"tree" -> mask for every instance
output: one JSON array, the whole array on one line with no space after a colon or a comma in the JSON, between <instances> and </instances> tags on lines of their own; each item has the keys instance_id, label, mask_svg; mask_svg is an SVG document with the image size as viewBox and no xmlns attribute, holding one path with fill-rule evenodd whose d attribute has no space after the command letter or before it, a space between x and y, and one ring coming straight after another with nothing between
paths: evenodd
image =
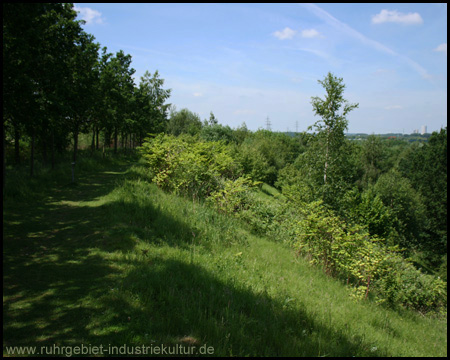
<instances>
[{"instance_id":1,"label":"tree","mask_svg":"<svg viewBox=\"0 0 450 360\"><path fill-rule=\"evenodd\" d=\"M373 187L374 194L379 196L385 206L389 208L393 216L392 223L397 235L391 234L392 240L397 244L410 250L420 246L419 242L425 221L425 208L422 195L413 188L410 181L399 173L397 169L392 170L380 176L377 182Z\"/></svg>"},{"instance_id":2,"label":"tree","mask_svg":"<svg viewBox=\"0 0 450 360\"><path fill-rule=\"evenodd\" d=\"M412 187L422 195L423 201L426 208L426 219L422 242L423 247L430 252L441 256L447 253L447 128L433 133L427 143L412 147L410 151L399 161L399 169L402 175L406 177L411 183Z\"/></svg>"},{"instance_id":3,"label":"tree","mask_svg":"<svg viewBox=\"0 0 450 360\"><path fill-rule=\"evenodd\" d=\"M123 130L126 119L130 117L133 111L132 106L135 86L132 76L136 70L130 67L131 63L131 55L125 55L121 49L114 57L111 53L107 53L107 48L103 47L100 63L100 90L103 95L102 100L100 105L102 109L102 123L105 130L105 141L109 146L111 135L114 135L114 151L117 152L118 138L119 132Z\"/></svg>"},{"instance_id":4,"label":"tree","mask_svg":"<svg viewBox=\"0 0 450 360\"><path fill-rule=\"evenodd\" d=\"M343 195L355 182L356 172L352 155L353 147L345 138L344 132L348 125L347 114L358 106L358 104L349 104L343 97L345 86L342 78L337 78L330 73L322 80L317 81L326 89L325 100L315 96L311 98L314 114L322 117L313 125L308 130L315 128L315 133L307 140L307 151L300 155L296 162L303 178L302 183L314 192L314 198L323 200L325 204L332 206L336 211L339 207L339 202Z\"/></svg>"},{"instance_id":5,"label":"tree","mask_svg":"<svg viewBox=\"0 0 450 360\"><path fill-rule=\"evenodd\" d=\"M136 115L136 130L139 135L139 143L141 144L143 137L148 133L160 133L164 130L170 104L165 104L166 100L170 97L171 89L163 90L164 80L160 78L157 69L153 75L147 71L145 73L141 78L141 82L135 92L136 102L135 117Z\"/></svg>"},{"instance_id":6,"label":"tree","mask_svg":"<svg viewBox=\"0 0 450 360\"><path fill-rule=\"evenodd\" d=\"M198 114L194 113L189 110L185 108L177 112L175 108L172 108L169 121L168 120L167 129L168 133L172 134L177 136L183 133L187 133L193 135L197 134L202 129L202 123Z\"/></svg>"},{"instance_id":7,"label":"tree","mask_svg":"<svg viewBox=\"0 0 450 360\"><path fill-rule=\"evenodd\" d=\"M81 32L77 39L77 47L71 63L72 75L70 87L68 90L71 101L71 108L70 115L67 119L69 127L72 131L74 140L73 162L76 162L78 139L79 132L85 132L94 114L97 85L99 81L98 62L98 56L99 44L93 42L94 38L92 35Z\"/></svg>"},{"instance_id":8,"label":"tree","mask_svg":"<svg viewBox=\"0 0 450 360\"><path fill-rule=\"evenodd\" d=\"M343 97L345 86L342 78L338 78L329 73L324 80L317 80L325 89L327 94L324 100L318 97L312 97L311 101L314 113L322 118L313 125L318 132L318 136L324 146L324 152L323 183L327 183L328 170L333 164L338 156L338 152L345 140L344 133L348 126L347 114L359 106L359 104L350 104Z\"/></svg>"},{"instance_id":9,"label":"tree","mask_svg":"<svg viewBox=\"0 0 450 360\"><path fill-rule=\"evenodd\" d=\"M366 140L363 145L361 150L361 160L364 172L362 180L363 185L367 185L374 184L378 178L380 174L381 170L381 164L383 157L383 146L379 137L374 135L370 135Z\"/></svg>"},{"instance_id":10,"label":"tree","mask_svg":"<svg viewBox=\"0 0 450 360\"><path fill-rule=\"evenodd\" d=\"M71 4L3 4L3 38L4 42L3 53L3 88L4 116L3 125L8 121L15 132L16 154L18 150L18 140L21 132L27 133L31 139L31 151L30 176L34 171L34 162L35 142L40 143L45 162L47 151L48 136L67 115L70 98L65 90L68 88L71 70L70 65L77 47L77 40L81 33L80 21L75 21L76 13L73 9Z\"/></svg>"}]
</instances>

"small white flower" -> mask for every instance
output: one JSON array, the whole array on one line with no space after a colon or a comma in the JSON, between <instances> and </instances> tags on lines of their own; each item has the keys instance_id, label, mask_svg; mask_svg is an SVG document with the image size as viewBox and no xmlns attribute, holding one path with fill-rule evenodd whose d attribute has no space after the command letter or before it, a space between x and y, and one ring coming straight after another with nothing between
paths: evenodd
<instances>
[{"instance_id":1,"label":"small white flower","mask_svg":"<svg viewBox=\"0 0 450 360\"><path fill-rule=\"evenodd\" d=\"M371 352L373 352L377 351L377 347L372 347L371 350Z\"/></svg>"}]
</instances>

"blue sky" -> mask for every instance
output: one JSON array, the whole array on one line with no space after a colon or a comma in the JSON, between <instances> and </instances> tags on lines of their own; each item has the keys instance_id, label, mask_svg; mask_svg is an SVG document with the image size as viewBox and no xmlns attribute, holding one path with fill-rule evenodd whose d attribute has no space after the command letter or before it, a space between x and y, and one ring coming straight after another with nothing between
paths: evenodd
<instances>
[{"instance_id":1,"label":"blue sky","mask_svg":"<svg viewBox=\"0 0 450 360\"><path fill-rule=\"evenodd\" d=\"M147 69L152 74L156 69L165 81L165 88L173 89L170 101L178 109L187 108L206 119L211 110L222 124L236 128L244 122L250 130L264 128L268 116L274 131L304 131L318 119L313 114L310 101L312 96L324 97L324 90L318 82L329 72L344 79L346 90L344 96L352 103L358 102L360 107L348 115L349 132L380 133L392 132L409 134L425 125L430 133L447 125L447 4L432 3L424 4L322 4L129 4L84 3L75 5L80 18L86 20L85 31L94 35L97 41L111 52L123 51L132 55L136 84Z\"/></svg>"}]
</instances>

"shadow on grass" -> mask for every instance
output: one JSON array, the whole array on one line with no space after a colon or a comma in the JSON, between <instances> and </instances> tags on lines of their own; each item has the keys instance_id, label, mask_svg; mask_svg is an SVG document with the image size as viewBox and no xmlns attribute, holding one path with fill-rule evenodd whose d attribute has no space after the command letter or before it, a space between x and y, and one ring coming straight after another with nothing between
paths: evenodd
<instances>
[{"instance_id":1,"label":"shadow on grass","mask_svg":"<svg viewBox=\"0 0 450 360\"><path fill-rule=\"evenodd\" d=\"M123 321L127 328L126 333L133 334L136 343L174 345L183 343L183 338L188 337L195 340L197 345L207 344L215 349L215 354L221 356L371 356L370 349L364 345L362 339L349 340L341 333L318 323L303 311L291 308L288 304L275 301L265 293L255 293L251 290L218 280L215 276L198 265L172 260L165 260L150 256L136 264L124 281L124 291L139 300L143 307L139 309L110 298L105 301L105 307L113 309ZM99 327L105 326L110 324L98 324Z\"/></svg>"},{"instance_id":2,"label":"shadow on grass","mask_svg":"<svg viewBox=\"0 0 450 360\"><path fill-rule=\"evenodd\" d=\"M341 333L316 322L304 312L274 300L264 293L259 294L230 282L225 283L199 265L155 257L151 254L136 261L109 261L103 254L115 251L130 252L135 246L134 235L151 242L162 241L169 246L188 247L193 229L151 205L116 201L93 207L66 204L68 202L91 201L108 194L114 189L118 173L104 172L82 178L77 186L67 189L55 188L50 197L34 204L9 204L4 211L4 253L3 257L4 291L3 312L4 346L38 346L95 344L100 345L171 345L183 343L183 336L189 336L196 345L207 344L214 347L216 355L328 356L371 355L361 339L349 339Z\"/></svg>"}]
</instances>

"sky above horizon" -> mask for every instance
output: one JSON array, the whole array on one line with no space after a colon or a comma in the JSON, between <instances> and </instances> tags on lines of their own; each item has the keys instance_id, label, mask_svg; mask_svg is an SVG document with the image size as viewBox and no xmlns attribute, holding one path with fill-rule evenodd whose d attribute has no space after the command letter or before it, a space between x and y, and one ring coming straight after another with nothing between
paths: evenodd
<instances>
[{"instance_id":1,"label":"sky above horizon","mask_svg":"<svg viewBox=\"0 0 450 360\"><path fill-rule=\"evenodd\" d=\"M146 71L153 73L157 70L164 81L164 88L173 90L168 101L178 109L187 108L207 120L211 111L221 124L236 128L244 122L250 130L265 128L268 116L273 131L305 131L319 119L312 113L311 96L325 97L325 90L318 82L329 72L342 79L346 86L344 97L351 103L359 103L359 107L348 115L348 133L411 133L425 125L430 133L447 125L447 4L440 3L360 4L268 4L165 4L75 3L75 10L79 12L78 19L85 20L84 30L94 36L101 46L114 53L121 50L132 56L132 64L136 85Z\"/></svg>"}]
</instances>

